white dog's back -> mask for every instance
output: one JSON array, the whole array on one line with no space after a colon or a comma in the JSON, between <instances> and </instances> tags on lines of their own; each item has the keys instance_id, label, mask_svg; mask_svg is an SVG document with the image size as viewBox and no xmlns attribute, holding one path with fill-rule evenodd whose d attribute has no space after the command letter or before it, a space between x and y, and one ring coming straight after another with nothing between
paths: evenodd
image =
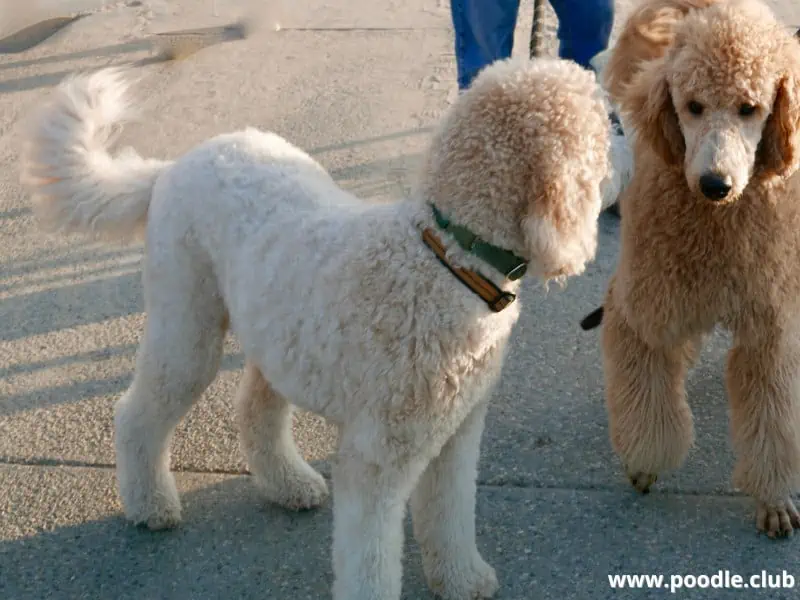
<instances>
[{"instance_id":1,"label":"white dog's back","mask_svg":"<svg viewBox=\"0 0 800 600\"><path fill-rule=\"evenodd\" d=\"M217 138L184 155L156 184L148 252L163 252L154 242L169 239L180 240L181 248L188 248L196 265L207 260L230 315L230 323L248 359L256 363L272 386L301 406L339 422L355 417L368 400L397 406L415 394L412 388L420 382L398 383L409 372L430 370L431 379L450 366L433 360L422 340L452 335L452 347L472 346L467 354L483 355L500 336L505 336L519 313L514 305L478 335L479 345L467 340L470 330L459 331L448 323L451 311L460 312L465 302L467 315L484 312L481 303L433 259L419 239L417 203L374 204L362 201L339 188L314 160L277 136L250 130ZM147 258L162 265L171 259L165 254ZM339 385L342 380L358 382L359 389Z\"/></svg>"}]
</instances>

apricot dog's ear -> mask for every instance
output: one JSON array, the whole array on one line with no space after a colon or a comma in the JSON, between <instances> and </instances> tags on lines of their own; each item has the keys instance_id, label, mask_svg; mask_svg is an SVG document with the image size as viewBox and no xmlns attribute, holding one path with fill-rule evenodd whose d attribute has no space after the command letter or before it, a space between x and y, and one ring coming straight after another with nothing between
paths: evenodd
<instances>
[{"instance_id":1,"label":"apricot dog's ear","mask_svg":"<svg viewBox=\"0 0 800 600\"><path fill-rule=\"evenodd\" d=\"M787 75L778 84L772 110L765 124L758 151L758 160L760 165L766 173L781 176L789 175L797 168L799 156L797 135L800 128L800 91L797 80L792 76Z\"/></svg>"},{"instance_id":2,"label":"apricot dog's ear","mask_svg":"<svg viewBox=\"0 0 800 600\"><path fill-rule=\"evenodd\" d=\"M657 60L647 65L634 79L625 93L623 107L634 130L637 139L653 148L668 165L676 165L682 162L685 152L685 143L671 95L663 60Z\"/></svg>"},{"instance_id":3,"label":"apricot dog's ear","mask_svg":"<svg viewBox=\"0 0 800 600\"><path fill-rule=\"evenodd\" d=\"M691 10L702 9L717 3L720 0L648 0L633 8L623 24L616 42L608 53L607 60L602 70L604 86L615 103L620 104L625 90L642 66L665 55L673 44L676 36L676 29Z\"/></svg>"},{"instance_id":4,"label":"apricot dog's ear","mask_svg":"<svg viewBox=\"0 0 800 600\"><path fill-rule=\"evenodd\" d=\"M623 26L618 39L609 53L608 60L603 70L603 84L616 104L621 102L625 88L629 85L641 66L664 55L674 38L674 28L684 15L687 9L681 10L682 6L672 6L669 2L661 3L656 1L644 3L632 11Z\"/></svg>"}]
</instances>

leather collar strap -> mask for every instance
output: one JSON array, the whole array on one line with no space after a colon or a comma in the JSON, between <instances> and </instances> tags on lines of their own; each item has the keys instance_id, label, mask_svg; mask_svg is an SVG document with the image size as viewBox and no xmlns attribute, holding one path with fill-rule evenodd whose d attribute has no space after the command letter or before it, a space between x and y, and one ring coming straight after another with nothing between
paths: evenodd
<instances>
[{"instance_id":1,"label":"leather collar strap","mask_svg":"<svg viewBox=\"0 0 800 600\"><path fill-rule=\"evenodd\" d=\"M483 299L491 310L499 313L516 299L515 294L500 289L492 282L474 271L455 266L446 258L446 250L441 241L431 228L425 228L422 233L423 242L431 249L443 265L458 279L473 292Z\"/></svg>"},{"instance_id":2,"label":"leather collar strap","mask_svg":"<svg viewBox=\"0 0 800 600\"><path fill-rule=\"evenodd\" d=\"M439 211L435 205L431 204L433 214L439 228L452 235L459 245L466 251L481 259L501 273L512 282L520 279L527 271L527 261L511 252L489 243L479 237L466 227L452 223Z\"/></svg>"}]
</instances>

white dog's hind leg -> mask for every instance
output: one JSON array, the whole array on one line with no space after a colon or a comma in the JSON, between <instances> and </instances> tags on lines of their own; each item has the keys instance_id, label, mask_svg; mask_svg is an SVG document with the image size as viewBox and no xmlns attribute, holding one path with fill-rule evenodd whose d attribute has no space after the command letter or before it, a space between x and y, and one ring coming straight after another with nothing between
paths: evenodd
<instances>
[{"instance_id":1,"label":"white dog's hind leg","mask_svg":"<svg viewBox=\"0 0 800 600\"><path fill-rule=\"evenodd\" d=\"M143 524L153 530L174 527L180 520L180 503L174 479L170 471L169 444L174 428L215 377L222 354L225 329L226 312L216 290L216 283L204 273L192 274L187 260L180 260L175 250L166 250L172 255L168 263L174 268L155 276L145 268L145 287L147 318L144 336L138 354L134 379L129 389L117 404L115 412L115 440L117 459L117 475L126 516L136 524ZM157 261L149 260L148 267Z\"/></svg>"},{"instance_id":2,"label":"white dog's hind leg","mask_svg":"<svg viewBox=\"0 0 800 600\"><path fill-rule=\"evenodd\" d=\"M411 507L415 537L421 546L425 575L431 589L447 600L462 600L491 597L499 589L494 569L483 560L476 546L475 533L475 511L477 464L487 406L484 402L476 406L451 439L445 444L440 455L432 461L422 476L411 497Z\"/></svg>"},{"instance_id":3,"label":"white dog's hind leg","mask_svg":"<svg viewBox=\"0 0 800 600\"><path fill-rule=\"evenodd\" d=\"M323 477L304 461L294 442L292 432L292 405L265 380L257 366L247 362L236 398L236 408L242 449L246 457L257 486L267 500L293 510L310 509L321 505L328 495L328 489Z\"/></svg>"},{"instance_id":4,"label":"white dog's hind leg","mask_svg":"<svg viewBox=\"0 0 800 600\"><path fill-rule=\"evenodd\" d=\"M403 531L405 508L412 489L428 460L420 456L389 457L386 450L369 457L369 463L358 452L340 451L333 468L334 504L333 562L335 579L333 589L333 600L399 600L401 596ZM367 435L382 436L377 427L365 428L353 427L361 437L362 443ZM388 448L392 445L375 444L379 447ZM343 440L348 432L343 431Z\"/></svg>"}]
</instances>

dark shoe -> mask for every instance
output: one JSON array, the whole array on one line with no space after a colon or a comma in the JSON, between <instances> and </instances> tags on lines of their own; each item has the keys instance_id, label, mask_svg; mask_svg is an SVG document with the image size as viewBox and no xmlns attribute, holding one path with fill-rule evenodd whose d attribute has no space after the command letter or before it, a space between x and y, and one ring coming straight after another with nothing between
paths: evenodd
<instances>
[{"instance_id":1,"label":"dark shoe","mask_svg":"<svg viewBox=\"0 0 800 600\"><path fill-rule=\"evenodd\" d=\"M624 131L618 116L616 113L613 112L609 114L609 119L614 127L614 135L624 135Z\"/></svg>"},{"instance_id":2,"label":"dark shoe","mask_svg":"<svg viewBox=\"0 0 800 600\"><path fill-rule=\"evenodd\" d=\"M608 207L604 212L605 212L612 215L618 217L616 218L621 218L621 215L619 209L619 204L618 202Z\"/></svg>"},{"instance_id":3,"label":"dark shoe","mask_svg":"<svg viewBox=\"0 0 800 600\"><path fill-rule=\"evenodd\" d=\"M613 127L613 134L615 135L624 136L624 131L618 116L614 111L609 114L609 119ZM620 219L621 217L619 209L619 204L618 202L605 209L604 213L605 212L615 216Z\"/></svg>"}]
</instances>

